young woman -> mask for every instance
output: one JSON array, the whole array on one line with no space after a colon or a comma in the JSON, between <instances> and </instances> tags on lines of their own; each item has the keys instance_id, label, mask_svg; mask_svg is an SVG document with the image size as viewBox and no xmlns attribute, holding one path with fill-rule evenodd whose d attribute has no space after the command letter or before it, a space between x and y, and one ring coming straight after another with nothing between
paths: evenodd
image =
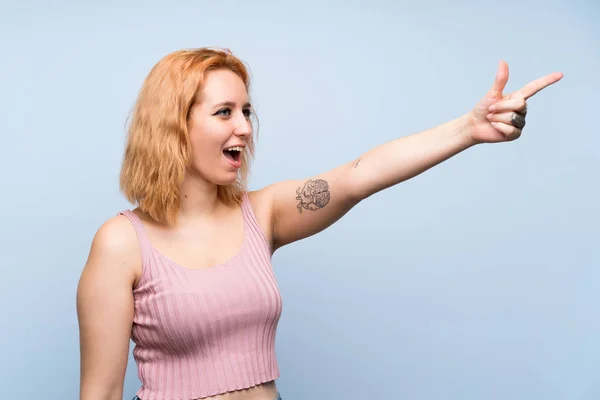
<instances>
[{"instance_id":1,"label":"young woman","mask_svg":"<svg viewBox=\"0 0 600 400\"><path fill-rule=\"evenodd\" d=\"M279 371L274 349L277 325L281 314L281 300L270 262L274 250L327 228L362 200L377 192L408 179L477 144L517 140L525 125L528 98L562 78L558 72L534 81L511 94L502 93L508 79L508 66L501 61L493 86L472 110L445 124L386 143L337 168L303 180L280 182L250 193L245 187L254 148L252 105L249 96L249 75L243 63L228 51L204 48L174 52L157 63L143 83L131 120L121 175L121 191L138 208L123 211L104 223L97 232L77 290L77 302L81 348L81 400L121 400L130 339L136 344L133 351L142 385L135 397L144 400L188 400L209 398L223 400L272 400L281 398L275 384Z\"/></svg>"}]
</instances>

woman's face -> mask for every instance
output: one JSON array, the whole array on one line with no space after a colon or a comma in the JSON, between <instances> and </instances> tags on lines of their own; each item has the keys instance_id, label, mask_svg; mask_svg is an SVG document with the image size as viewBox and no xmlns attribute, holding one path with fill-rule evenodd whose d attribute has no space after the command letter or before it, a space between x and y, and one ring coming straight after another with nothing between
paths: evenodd
<instances>
[{"instance_id":1,"label":"woman's face","mask_svg":"<svg viewBox=\"0 0 600 400\"><path fill-rule=\"evenodd\" d=\"M241 78L232 71L225 69L220 69L208 73L204 82L204 86L200 95L200 101L192 111L188 123L188 129L191 142L192 154L192 168L193 174L209 182L219 185L226 185L236 182L238 171L241 166L241 155L252 136L251 110L245 85Z\"/></svg>"}]
</instances>

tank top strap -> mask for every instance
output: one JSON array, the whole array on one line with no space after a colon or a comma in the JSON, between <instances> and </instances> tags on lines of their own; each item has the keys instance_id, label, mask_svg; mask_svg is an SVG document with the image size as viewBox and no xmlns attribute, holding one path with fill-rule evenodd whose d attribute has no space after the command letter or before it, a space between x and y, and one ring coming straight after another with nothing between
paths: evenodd
<instances>
[{"instance_id":1,"label":"tank top strap","mask_svg":"<svg viewBox=\"0 0 600 400\"><path fill-rule=\"evenodd\" d=\"M248 229L249 233L253 240L258 239L259 243L266 247L266 248L272 255L271 245L269 242L265 233L261 227L256 216L248 195L245 191L242 198L242 204L241 206L245 223L245 225Z\"/></svg>"},{"instance_id":2,"label":"tank top strap","mask_svg":"<svg viewBox=\"0 0 600 400\"><path fill-rule=\"evenodd\" d=\"M253 222L255 219L254 211L253 210L247 192L244 192L242 196L242 201L241 206L244 219L247 221Z\"/></svg>"},{"instance_id":3,"label":"tank top strap","mask_svg":"<svg viewBox=\"0 0 600 400\"><path fill-rule=\"evenodd\" d=\"M123 215L128 218L132 225L133 225L137 235L143 264L145 265L150 258L150 254L152 247L145 231L145 229L141 220L135 213L130 210L124 210L120 212L119 211L118 215Z\"/></svg>"}]
</instances>

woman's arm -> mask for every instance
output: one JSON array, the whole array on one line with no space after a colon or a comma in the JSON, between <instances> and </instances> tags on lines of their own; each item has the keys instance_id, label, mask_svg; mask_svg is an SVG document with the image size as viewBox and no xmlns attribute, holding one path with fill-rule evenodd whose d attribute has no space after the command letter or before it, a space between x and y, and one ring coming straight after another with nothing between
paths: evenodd
<instances>
[{"instance_id":1,"label":"woman's arm","mask_svg":"<svg viewBox=\"0 0 600 400\"><path fill-rule=\"evenodd\" d=\"M134 228L124 216L117 216L106 222L95 235L87 262L82 272L77 291L77 308L80 337L80 400L122 400L124 379L127 364L134 309L132 290L136 277L135 271L141 269L141 258Z\"/></svg>"},{"instance_id":2,"label":"woman's arm","mask_svg":"<svg viewBox=\"0 0 600 400\"><path fill-rule=\"evenodd\" d=\"M554 73L532 82L515 92L507 95L501 94L508 80L508 66L502 61L491 89L475 107L463 116L433 128L392 141L374 148L353 161L325 173L303 180L281 182L262 189L262 198L270 203L273 249L317 233L334 223L359 202L375 193L413 177L425 171L476 144L502 142L514 140L521 135L526 111L526 99L562 78L562 73Z\"/></svg>"},{"instance_id":3,"label":"woman's arm","mask_svg":"<svg viewBox=\"0 0 600 400\"><path fill-rule=\"evenodd\" d=\"M413 177L466 149L472 145L466 134L466 118L462 117L423 132L400 138L376 147L362 155L358 158L339 167L308 179L283 181L262 189L265 193L263 198L271 198L273 250L295 241L308 237L321 231L337 221L359 202L375 193Z\"/></svg>"},{"instance_id":4,"label":"woman's arm","mask_svg":"<svg viewBox=\"0 0 600 400\"><path fill-rule=\"evenodd\" d=\"M380 191L416 176L467 149L475 144L469 137L469 115L459 118L419 133L400 138L379 146L365 153L354 162L348 174L349 188L354 198L362 200Z\"/></svg>"}]
</instances>

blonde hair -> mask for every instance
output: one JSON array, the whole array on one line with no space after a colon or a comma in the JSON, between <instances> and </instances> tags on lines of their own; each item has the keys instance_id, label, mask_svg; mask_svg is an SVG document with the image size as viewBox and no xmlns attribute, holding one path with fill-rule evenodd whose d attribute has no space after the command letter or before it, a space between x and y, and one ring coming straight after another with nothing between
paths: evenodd
<instances>
[{"instance_id":1,"label":"blonde hair","mask_svg":"<svg viewBox=\"0 0 600 400\"><path fill-rule=\"evenodd\" d=\"M191 147L188 130L188 121L192 110L198 103L199 95L208 72L220 69L228 69L240 77L249 92L250 82L248 70L244 63L228 50L207 48L178 50L161 59L152 69L144 81L133 109L130 123L120 176L120 189L129 201L160 223L171 224L175 222L180 203L180 187L186 172L191 166ZM254 154L254 140L252 136L241 156L241 165L236 183L218 187L218 197L226 204L241 203L243 194L246 190L250 164Z\"/></svg>"}]
</instances>

